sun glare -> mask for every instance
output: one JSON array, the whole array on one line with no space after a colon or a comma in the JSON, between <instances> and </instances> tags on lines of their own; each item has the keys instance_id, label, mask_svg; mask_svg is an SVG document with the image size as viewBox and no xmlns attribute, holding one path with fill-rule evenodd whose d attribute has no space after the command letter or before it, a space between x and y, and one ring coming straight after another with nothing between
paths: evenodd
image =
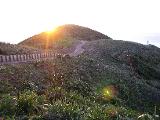
<instances>
[{"instance_id":1,"label":"sun glare","mask_svg":"<svg viewBox=\"0 0 160 120\"><path fill-rule=\"evenodd\" d=\"M56 27L52 28L50 28L45 31L49 34L50 34L56 31Z\"/></svg>"},{"instance_id":2,"label":"sun glare","mask_svg":"<svg viewBox=\"0 0 160 120\"><path fill-rule=\"evenodd\" d=\"M45 45L46 43L45 48L46 53L49 49L49 46L51 46L50 42L50 38L53 34L54 36L54 34L57 29L57 26L59 25L49 25L51 26L47 25L46 26L44 30L46 34L46 41Z\"/></svg>"},{"instance_id":3,"label":"sun glare","mask_svg":"<svg viewBox=\"0 0 160 120\"><path fill-rule=\"evenodd\" d=\"M42 31L44 31L48 34L50 34L56 31L56 30L59 25L59 24L54 23L54 24L50 22L49 23L46 19L46 24L44 26Z\"/></svg>"}]
</instances>

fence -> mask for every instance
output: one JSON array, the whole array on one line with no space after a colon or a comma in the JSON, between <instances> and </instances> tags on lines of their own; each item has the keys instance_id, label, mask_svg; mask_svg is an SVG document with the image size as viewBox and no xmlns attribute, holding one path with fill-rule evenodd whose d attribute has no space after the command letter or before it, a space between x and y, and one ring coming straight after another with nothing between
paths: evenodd
<instances>
[{"instance_id":1,"label":"fence","mask_svg":"<svg viewBox=\"0 0 160 120\"><path fill-rule=\"evenodd\" d=\"M41 60L47 58L55 58L57 55L55 53L49 52L45 52L47 53L39 53L29 54L15 55L4 55L0 56L0 64L7 63L24 62L37 60Z\"/></svg>"}]
</instances>

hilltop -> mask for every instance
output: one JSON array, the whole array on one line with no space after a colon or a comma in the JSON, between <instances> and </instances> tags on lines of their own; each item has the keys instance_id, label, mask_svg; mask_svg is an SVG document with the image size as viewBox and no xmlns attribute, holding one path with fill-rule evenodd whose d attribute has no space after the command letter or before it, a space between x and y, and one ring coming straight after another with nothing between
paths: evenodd
<instances>
[{"instance_id":1,"label":"hilltop","mask_svg":"<svg viewBox=\"0 0 160 120\"><path fill-rule=\"evenodd\" d=\"M37 35L35 35L19 43L20 45L31 46L36 48L40 48L45 49L47 46L47 50L48 49L63 47L63 45L58 45L57 47L57 42L60 41L60 43L66 44L67 41L78 40L85 40L90 41L100 39L110 39L109 37L97 31L93 30L92 29L80 26L71 24L66 24L68 25L63 25L56 28L55 29L55 30L47 32L43 32Z\"/></svg>"}]
</instances>

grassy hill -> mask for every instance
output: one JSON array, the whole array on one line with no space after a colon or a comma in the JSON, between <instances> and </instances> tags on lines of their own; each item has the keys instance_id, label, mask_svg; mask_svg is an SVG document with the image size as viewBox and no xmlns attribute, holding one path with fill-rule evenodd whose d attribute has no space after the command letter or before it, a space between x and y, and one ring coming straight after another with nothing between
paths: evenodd
<instances>
[{"instance_id":1,"label":"grassy hill","mask_svg":"<svg viewBox=\"0 0 160 120\"><path fill-rule=\"evenodd\" d=\"M0 116L7 118L21 119L56 120L130 120L144 120L145 118L151 120L156 119L155 114L160 115L160 49L151 45L144 45L132 42L128 42L120 40L104 39L98 39L94 40L86 40L87 42L83 45L84 52L78 56L74 57L59 56L54 60L47 60L30 63L26 63L7 65L0 65ZM67 43L63 42L57 42L58 45L65 44L69 47L75 40L67 41Z\"/></svg>"}]
</instances>

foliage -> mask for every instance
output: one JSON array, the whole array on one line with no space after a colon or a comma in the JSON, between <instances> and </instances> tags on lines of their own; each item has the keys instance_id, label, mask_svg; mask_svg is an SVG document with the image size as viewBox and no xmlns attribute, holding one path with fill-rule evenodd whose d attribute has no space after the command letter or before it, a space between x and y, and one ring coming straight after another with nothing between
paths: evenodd
<instances>
[{"instance_id":1,"label":"foliage","mask_svg":"<svg viewBox=\"0 0 160 120\"><path fill-rule=\"evenodd\" d=\"M80 80L72 80L74 81L70 81L65 85L67 86L65 86L67 90L74 91L75 91L85 96L87 96L91 95L93 90L92 86L88 83L84 81Z\"/></svg>"},{"instance_id":2,"label":"foliage","mask_svg":"<svg viewBox=\"0 0 160 120\"><path fill-rule=\"evenodd\" d=\"M0 81L0 87L1 85L0 90L0 94L8 94L13 92L14 90L13 85L11 85L8 81L4 80L2 81Z\"/></svg>"},{"instance_id":3,"label":"foliage","mask_svg":"<svg viewBox=\"0 0 160 120\"><path fill-rule=\"evenodd\" d=\"M16 108L16 97L12 96L8 94L5 94L1 96L0 103L0 116L7 115L5 116L10 115L8 116L14 115Z\"/></svg>"},{"instance_id":4,"label":"foliage","mask_svg":"<svg viewBox=\"0 0 160 120\"><path fill-rule=\"evenodd\" d=\"M25 92L20 94L18 99L17 102L17 114L27 115L40 112L41 108L40 110L40 105L44 102L43 99L44 98L40 98L43 96L38 96L35 92L31 91L27 91Z\"/></svg>"},{"instance_id":5,"label":"foliage","mask_svg":"<svg viewBox=\"0 0 160 120\"><path fill-rule=\"evenodd\" d=\"M15 45L7 43L4 43L0 42L0 54L3 55L8 55L21 54L25 54L32 53L40 51L40 50L27 46L19 45Z\"/></svg>"},{"instance_id":6,"label":"foliage","mask_svg":"<svg viewBox=\"0 0 160 120\"><path fill-rule=\"evenodd\" d=\"M59 47L62 46L64 48L72 47L70 46L76 41L72 40L72 38L64 38L56 41L55 45Z\"/></svg>"},{"instance_id":7,"label":"foliage","mask_svg":"<svg viewBox=\"0 0 160 120\"><path fill-rule=\"evenodd\" d=\"M49 109L49 113L51 113L56 114L59 118L63 119L61 118L68 120L78 120L80 119L82 115L80 115L84 112L80 109L82 108L79 108L79 105L75 103L74 104L62 102L63 101L56 101Z\"/></svg>"},{"instance_id":8,"label":"foliage","mask_svg":"<svg viewBox=\"0 0 160 120\"><path fill-rule=\"evenodd\" d=\"M149 104L155 106L151 103L147 103L144 99L145 97L141 98L144 92L142 85L135 83L138 81L130 80L131 77L126 78L123 76L109 70L108 68L103 68L99 61L93 60L85 56L79 56L79 58L70 58L70 60L64 60L58 59L28 64L24 64L11 66L7 66L6 69L1 70L0 73L3 78L6 78L6 84L4 81L4 87L2 86L8 92L7 93L11 93L10 97L4 97L4 96L0 98L0 108L1 114L6 118L7 116L14 119L50 119L50 118L59 120L60 119L66 119L89 120L108 120L117 119L121 120L126 119L136 119L140 115L138 110L132 108L141 108L145 111L141 112L145 114L145 113L152 110L152 108L147 106ZM112 99L106 100L103 95L103 89L110 85L114 86L116 91ZM138 106L142 103L147 105L145 106ZM15 90L15 89L19 91L19 95ZM6 93L3 90L2 89L2 93ZM3 85L3 82L0 83Z\"/></svg>"},{"instance_id":9,"label":"foliage","mask_svg":"<svg viewBox=\"0 0 160 120\"><path fill-rule=\"evenodd\" d=\"M148 80L149 79L160 79L160 71L156 70L153 66L152 63L153 65L152 61L150 62L146 62L143 57L136 55L133 57L134 66L136 66L136 68L135 68L137 72L141 75L146 79Z\"/></svg>"}]
</instances>

